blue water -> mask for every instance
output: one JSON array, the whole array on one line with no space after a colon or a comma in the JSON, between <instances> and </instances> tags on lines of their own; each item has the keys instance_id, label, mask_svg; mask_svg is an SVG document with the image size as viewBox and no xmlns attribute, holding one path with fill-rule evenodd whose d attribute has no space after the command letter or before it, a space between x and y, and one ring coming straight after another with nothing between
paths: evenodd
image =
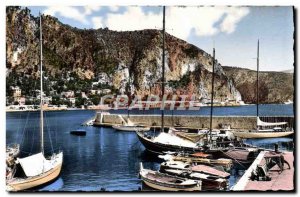
<instances>
[{"instance_id":1,"label":"blue water","mask_svg":"<svg viewBox=\"0 0 300 197\"><path fill-rule=\"evenodd\" d=\"M64 156L64 161L62 171L60 176L55 182L37 190L46 191L99 191L104 188L107 191L133 191L138 190L142 187L141 182L138 178L139 162L143 162L145 168L158 169L161 160L147 153L134 132L118 132L111 128L87 127L81 127L80 124L95 115L95 111L81 110L76 111L45 112L45 133L46 155L52 152L51 143L54 150L63 150ZM11 112L6 114L6 144L17 143L21 143L21 156L25 156L39 152L39 112ZM274 142L281 142L292 141L292 138L277 138L275 141L271 140L253 140L249 142L253 144L268 145L272 146ZM230 184L234 184L244 171L234 167L231 173ZM70 135L69 131L80 128L87 130L87 135L82 137Z\"/></svg>"},{"instance_id":2,"label":"blue water","mask_svg":"<svg viewBox=\"0 0 300 197\"><path fill-rule=\"evenodd\" d=\"M218 116L256 116L256 105L244 105L246 106L224 107L213 107L213 115ZM294 110L293 104L263 104L259 105L259 116L294 116L294 113L293 108ZM204 106L206 107L200 107L200 110L166 110L164 111L166 115L192 115L209 116L211 108L208 106ZM129 110L129 114L161 114L161 110L157 109L142 110L136 109L131 109L133 110ZM127 110L110 110L110 113L127 114Z\"/></svg>"}]
</instances>

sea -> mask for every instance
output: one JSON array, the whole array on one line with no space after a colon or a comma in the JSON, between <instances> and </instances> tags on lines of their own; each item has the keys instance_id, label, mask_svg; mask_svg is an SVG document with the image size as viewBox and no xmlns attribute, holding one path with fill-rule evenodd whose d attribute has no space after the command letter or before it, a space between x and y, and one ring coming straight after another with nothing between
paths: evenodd
<instances>
[{"instance_id":1,"label":"sea","mask_svg":"<svg viewBox=\"0 0 300 197\"><path fill-rule=\"evenodd\" d=\"M62 170L59 178L49 184L39 188L34 189L34 191L138 191L144 189L138 176L139 168L139 163L142 162L145 168L157 170L162 160L148 153L138 139L135 132L120 132L116 131L112 128L105 128L89 126L81 126L81 124L93 117L97 111L89 110L72 110L68 111L51 111L44 113L45 154L50 155L54 152L63 151L64 157ZM6 141L7 145L17 143L21 144L21 152L20 157L24 157L39 152L39 122L40 116L39 112L6 112ZM247 105L249 106L229 107L214 107L213 115L218 116L256 116L256 105ZM294 116L293 105L275 105L261 105L258 113L262 116L284 116ZM264 147L273 147L274 143L279 143L281 149L287 151L293 151L293 138L278 138L274 139L253 139L245 142ZM210 107L202 107L197 111L170 111L166 110L164 114L185 115L191 115L208 116L210 112ZM243 174L245 170L242 166L236 165L231 171L231 175L229 179L230 186L234 185ZM160 114L161 110L154 110L143 111L135 110L111 110L110 113L125 114ZM85 136L78 136L70 135L70 130L84 129L88 134Z\"/></svg>"}]
</instances>

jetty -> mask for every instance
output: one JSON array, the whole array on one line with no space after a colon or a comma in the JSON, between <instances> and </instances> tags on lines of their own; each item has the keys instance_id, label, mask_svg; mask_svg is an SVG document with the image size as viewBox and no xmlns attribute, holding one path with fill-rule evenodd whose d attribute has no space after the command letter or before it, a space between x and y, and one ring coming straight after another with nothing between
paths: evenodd
<instances>
[{"instance_id":1,"label":"jetty","mask_svg":"<svg viewBox=\"0 0 300 197\"><path fill-rule=\"evenodd\" d=\"M189 129L210 128L210 116L186 115L165 115L164 120L164 126L167 128L176 126L177 128ZM229 125L233 129L248 130L256 128L257 120L256 116L212 116L212 128L220 128L224 125ZM129 116L126 114L111 114L106 112L97 112L93 125L96 126L103 126L110 127L117 124L122 124L122 119L119 118L120 115L125 119ZM130 115L130 119L134 124L138 124L147 126L155 128L155 127L160 128L161 126L161 119L160 115L142 114L133 114L135 115ZM273 121L283 121L287 122L292 128L294 121L294 117L290 116L284 117L261 117L262 120L267 121L270 119ZM177 126L176 125L181 125Z\"/></svg>"},{"instance_id":2,"label":"jetty","mask_svg":"<svg viewBox=\"0 0 300 197\"><path fill-rule=\"evenodd\" d=\"M288 152L278 153L271 151L262 151L257 157L252 164L246 171L236 184L230 189L233 191L294 191L294 157L293 152ZM268 170L268 165L270 161L272 162L276 161L277 163ZM284 159L284 163L282 159Z\"/></svg>"}]
</instances>

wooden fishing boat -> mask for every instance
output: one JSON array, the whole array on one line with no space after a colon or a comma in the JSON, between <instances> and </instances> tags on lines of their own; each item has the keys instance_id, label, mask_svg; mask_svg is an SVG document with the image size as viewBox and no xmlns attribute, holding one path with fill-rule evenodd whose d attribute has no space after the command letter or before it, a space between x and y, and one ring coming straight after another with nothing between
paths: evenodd
<instances>
[{"instance_id":1,"label":"wooden fishing boat","mask_svg":"<svg viewBox=\"0 0 300 197\"><path fill-rule=\"evenodd\" d=\"M42 54L42 25L41 14L40 16L40 76L40 111L40 152L36 154L27 157L21 158L17 158L15 162L16 168L6 181L6 187L7 191L17 191L24 190L32 188L46 184L56 179L59 175L61 171L63 160L63 155L62 151L57 154L54 153L49 159L46 159L44 153L44 127L43 104L43 85Z\"/></svg>"},{"instance_id":2,"label":"wooden fishing boat","mask_svg":"<svg viewBox=\"0 0 300 197\"><path fill-rule=\"evenodd\" d=\"M223 178L229 178L230 174L231 173L228 173L219 169L217 169L214 167L209 166L205 165L196 165L191 167L191 170L195 172L200 172L206 174L217 176Z\"/></svg>"},{"instance_id":3,"label":"wooden fishing boat","mask_svg":"<svg viewBox=\"0 0 300 197\"><path fill-rule=\"evenodd\" d=\"M202 189L203 191L212 190L216 191L217 190L225 190L228 188L229 184L228 180L217 176L209 175L197 172L192 172L188 170L172 169L165 169L165 172L168 174L173 175L184 178L188 178L194 180L201 180L202 182Z\"/></svg>"},{"instance_id":4,"label":"wooden fishing boat","mask_svg":"<svg viewBox=\"0 0 300 197\"><path fill-rule=\"evenodd\" d=\"M189 155L193 157L206 158L211 158L212 155L211 154L207 154L202 152L195 152L197 153L193 153Z\"/></svg>"},{"instance_id":5,"label":"wooden fishing boat","mask_svg":"<svg viewBox=\"0 0 300 197\"><path fill-rule=\"evenodd\" d=\"M167 161L180 161L191 164L191 163L198 164L203 164L213 166L219 166L223 167L225 171L230 171L233 165L233 163L231 159L222 158L216 159L211 159L198 157L194 157L190 155L160 155L159 157Z\"/></svg>"},{"instance_id":6,"label":"wooden fishing boat","mask_svg":"<svg viewBox=\"0 0 300 197\"><path fill-rule=\"evenodd\" d=\"M144 184L148 186L157 190L164 191L201 191L201 181L191 180L192 179L182 178L178 177L169 175L170 174L160 173L160 172L147 169L144 169L142 163L140 163L140 172L139 174Z\"/></svg>"},{"instance_id":7,"label":"wooden fishing boat","mask_svg":"<svg viewBox=\"0 0 300 197\"><path fill-rule=\"evenodd\" d=\"M193 166L192 164L186 163L179 161L169 161L161 163L160 167L160 171L164 173L166 169L174 169L185 170L189 170L194 172L198 172L209 175L217 176L221 178L227 178L231 175L230 174L220 169L215 168L215 167L204 165L197 165Z\"/></svg>"}]
</instances>

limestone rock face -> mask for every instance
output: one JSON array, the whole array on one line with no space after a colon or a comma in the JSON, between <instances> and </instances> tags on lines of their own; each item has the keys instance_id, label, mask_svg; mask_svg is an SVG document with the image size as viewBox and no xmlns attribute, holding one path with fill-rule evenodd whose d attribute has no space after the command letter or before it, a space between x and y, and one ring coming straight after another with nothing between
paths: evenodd
<instances>
[{"instance_id":1,"label":"limestone rock face","mask_svg":"<svg viewBox=\"0 0 300 197\"><path fill-rule=\"evenodd\" d=\"M294 84L293 86L294 75L293 73L277 72L259 72L259 103L282 103L294 99ZM244 101L248 103L256 103L256 93L257 73L256 71L242 68L232 67L223 67L224 70L227 76L233 79L232 82L235 87L239 90L242 96Z\"/></svg>"},{"instance_id":2,"label":"limestone rock face","mask_svg":"<svg viewBox=\"0 0 300 197\"><path fill-rule=\"evenodd\" d=\"M49 90L58 89L58 92L70 89L87 92L91 88L93 82L99 82L99 87L112 89L114 93L137 93L142 97L160 92L160 86L162 67L162 35L160 31L156 30L127 31L119 32L106 29L78 29L62 23L56 18L49 16L43 16L43 48L45 72L48 77L47 85ZM21 86L27 96L31 94L32 87L39 75L39 19L31 15L29 9L17 7L7 7L6 24L6 45L7 87L17 85ZM198 97L209 98L211 93L212 61L212 56L199 48L171 35L166 34L165 70L167 82L166 86L169 94L194 94ZM216 59L215 98L220 101L227 99L239 99L243 96L232 80L233 74L226 75L220 63ZM59 84L52 87L51 84Z\"/></svg>"}]
</instances>

